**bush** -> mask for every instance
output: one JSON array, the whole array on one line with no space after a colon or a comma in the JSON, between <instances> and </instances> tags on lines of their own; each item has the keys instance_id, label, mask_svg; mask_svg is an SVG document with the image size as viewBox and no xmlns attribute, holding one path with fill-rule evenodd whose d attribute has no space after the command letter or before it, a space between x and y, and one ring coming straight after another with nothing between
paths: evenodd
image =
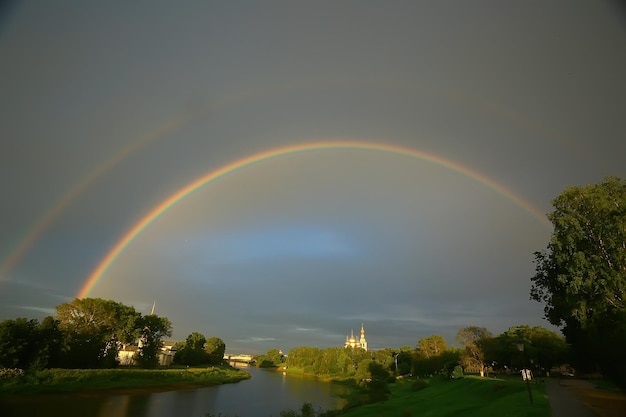
<instances>
[{"instance_id":1,"label":"bush","mask_svg":"<svg viewBox=\"0 0 626 417\"><path fill-rule=\"evenodd\" d=\"M428 380L422 379L418 379L414 381L411 387L412 391L416 391L414 392L420 391L428 387L430 385L429 384Z\"/></svg>"}]
</instances>

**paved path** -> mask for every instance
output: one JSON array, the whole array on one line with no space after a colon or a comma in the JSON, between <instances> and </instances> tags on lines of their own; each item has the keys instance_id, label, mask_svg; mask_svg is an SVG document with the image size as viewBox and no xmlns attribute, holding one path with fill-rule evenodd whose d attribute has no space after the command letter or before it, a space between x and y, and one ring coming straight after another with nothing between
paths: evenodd
<instances>
[{"instance_id":1,"label":"paved path","mask_svg":"<svg viewBox=\"0 0 626 417\"><path fill-rule=\"evenodd\" d=\"M546 389L549 399L552 417L597 417L597 414L582 404L581 402L568 387L561 385L559 380L555 379L551 379L547 381Z\"/></svg>"}]
</instances>

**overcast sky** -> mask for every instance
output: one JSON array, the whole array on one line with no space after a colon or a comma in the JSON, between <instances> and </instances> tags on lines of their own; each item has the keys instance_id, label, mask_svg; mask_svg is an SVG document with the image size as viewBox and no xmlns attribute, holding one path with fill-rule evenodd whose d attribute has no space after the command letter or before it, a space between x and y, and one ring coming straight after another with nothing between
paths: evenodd
<instances>
[{"instance_id":1,"label":"overcast sky","mask_svg":"<svg viewBox=\"0 0 626 417\"><path fill-rule=\"evenodd\" d=\"M190 193L154 220L124 248L87 295L120 301L147 315L156 299L156 313L172 320L175 340L195 331L224 338L229 352L256 353L299 346L342 346L347 334L364 324L371 349L416 345L420 338L439 333L451 344L460 326L484 326L496 334L518 324L550 326L543 318L543 305L529 300L534 251L545 249L552 229L541 216L551 210L550 200L567 186L600 182L605 175L626 176L626 28L623 14L610 3L585 1L243 2L88 2L82 1L27 1L3 9L0 26L0 319L41 318L78 295L90 275L125 234L162 202L198 178L254 154L322 141L350 140L379 147L399 146L421 154L423 158L358 147L342 149L324 148L266 159L233 171Z\"/></svg>"}]
</instances>

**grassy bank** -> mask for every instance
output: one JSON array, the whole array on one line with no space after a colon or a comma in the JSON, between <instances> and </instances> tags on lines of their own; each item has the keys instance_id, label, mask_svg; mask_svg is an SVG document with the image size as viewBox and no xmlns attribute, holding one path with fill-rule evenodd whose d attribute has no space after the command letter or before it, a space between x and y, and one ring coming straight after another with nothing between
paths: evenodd
<instances>
[{"instance_id":1,"label":"grassy bank","mask_svg":"<svg viewBox=\"0 0 626 417\"><path fill-rule=\"evenodd\" d=\"M431 417L444 417L451 416L478 417L504 416L511 417L550 417L549 404L544 385L532 385L534 404L530 404L527 389L524 383L518 379L512 380L499 380L475 377L467 377L460 380L430 379L426 387L418 391L413 390L414 380L405 380L389 385L391 392L390 399L383 403L368 404L351 408L345 411L342 416L366 417L370 416Z\"/></svg>"},{"instance_id":2,"label":"grassy bank","mask_svg":"<svg viewBox=\"0 0 626 417\"><path fill-rule=\"evenodd\" d=\"M340 383L348 381L353 382L355 378L346 376L340 377L336 375L314 374L310 373L306 373L303 368L295 367L291 366L287 368L281 367L277 367L275 371L286 373L293 376L298 376L315 378L319 380L330 382L335 382Z\"/></svg>"},{"instance_id":3,"label":"grassy bank","mask_svg":"<svg viewBox=\"0 0 626 417\"><path fill-rule=\"evenodd\" d=\"M68 369L50 369L26 373L23 377L0 380L0 395L17 394L62 393L107 390L140 390L177 389L195 386L207 386L238 382L250 377L249 373L227 366L217 367L154 370L134 369L108 369L90 370Z\"/></svg>"}]
</instances>

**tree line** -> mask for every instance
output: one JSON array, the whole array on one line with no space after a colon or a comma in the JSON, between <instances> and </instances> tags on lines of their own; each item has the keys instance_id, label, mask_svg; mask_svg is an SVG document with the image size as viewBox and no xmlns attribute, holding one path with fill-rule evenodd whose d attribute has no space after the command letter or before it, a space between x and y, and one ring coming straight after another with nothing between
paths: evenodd
<instances>
[{"instance_id":1,"label":"tree line","mask_svg":"<svg viewBox=\"0 0 626 417\"><path fill-rule=\"evenodd\" d=\"M56 306L56 316L47 316L40 322L35 319L19 318L0 322L0 368L38 369L51 368L112 368L119 365L118 353L125 346L132 345L138 347L134 359L136 365L143 368L154 368L158 366L164 338L172 335L172 324L167 318L154 315L143 315L130 306L111 300L95 298L83 298ZM221 339L214 337L207 340L204 336L198 338L199 333L194 332L184 341L175 346L178 350L174 360L181 364L193 365L201 363L222 363L225 344ZM202 353L197 355L196 349L200 346Z\"/></svg>"},{"instance_id":2,"label":"tree line","mask_svg":"<svg viewBox=\"0 0 626 417\"><path fill-rule=\"evenodd\" d=\"M461 347L450 346L442 335L433 335L419 339L416 347L407 346L369 351L359 348L350 348L332 347L324 349L304 346L291 349L286 356L278 355L278 349L273 349L256 359L260 366L281 366L298 369L305 373L322 376L366 380L371 378L371 368L373 364L394 375L408 375L423 376L436 374L450 377L460 368L467 372L483 374L487 371L502 373L515 372L523 368L530 368L537 374L545 374L555 367L570 362L569 349L565 338L561 335L539 326L520 325L512 327L496 337L484 327L470 326L459 329L455 338Z\"/></svg>"}]
</instances>

